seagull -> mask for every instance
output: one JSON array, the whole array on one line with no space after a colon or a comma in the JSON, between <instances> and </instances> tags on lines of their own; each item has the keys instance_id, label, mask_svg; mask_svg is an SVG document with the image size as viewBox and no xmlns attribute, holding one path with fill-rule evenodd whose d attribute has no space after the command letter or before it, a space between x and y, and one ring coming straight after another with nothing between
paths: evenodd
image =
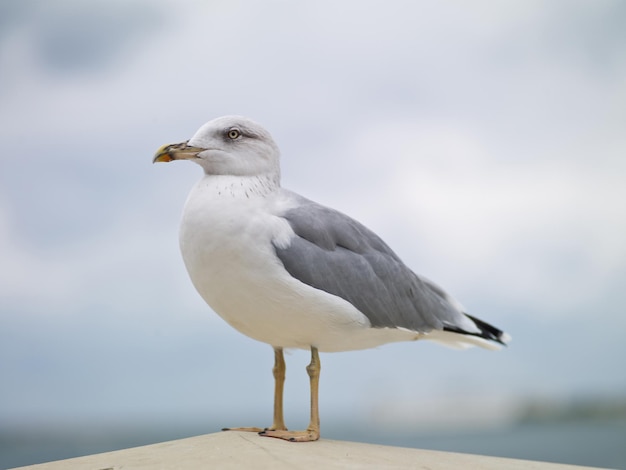
<instances>
[{"instance_id":1,"label":"seagull","mask_svg":"<svg viewBox=\"0 0 626 470\"><path fill-rule=\"evenodd\" d=\"M153 162L192 161L203 167L204 175L191 191L184 206L179 235L182 257L193 285L209 306L232 327L251 338L272 345L274 352L273 374L275 381L273 423L269 428L223 428L229 430L255 431L264 436L299 442L319 440L320 435L318 388L321 365L318 353L366 349L397 341L432 340L454 347L478 346L497 350L511 338L499 329L465 312L461 304L435 283L409 269L379 236L347 215L280 187L280 151L269 132L252 120L239 116L224 116L207 122L188 141L161 146L156 153ZM306 367L310 380L311 405L309 426L303 431L288 431L283 417L283 389L286 369L283 350L289 348L310 349L312 362Z\"/></svg>"}]
</instances>

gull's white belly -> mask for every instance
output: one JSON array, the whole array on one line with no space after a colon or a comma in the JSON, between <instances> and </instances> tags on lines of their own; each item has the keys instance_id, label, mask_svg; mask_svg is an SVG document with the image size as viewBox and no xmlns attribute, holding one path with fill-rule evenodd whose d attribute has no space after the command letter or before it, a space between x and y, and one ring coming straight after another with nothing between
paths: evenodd
<instances>
[{"instance_id":1,"label":"gull's white belly","mask_svg":"<svg viewBox=\"0 0 626 470\"><path fill-rule=\"evenodd\" d=\"M275 254L272 240L287 244L293 233L286 220L272 214L266 199L244 201L225 198L210 198L205 194L208 189L199 184L190 195L184 211L180 234L181 251L189 274L196 289L213 310L238 331L252 338L276 346L302 348L316 347L323 351L338 351L368 348L389 342L416 339L417 333L396 329L374 329L367 318L347 301L307 285L291 277Z\"/></svg>"}]
</instances>

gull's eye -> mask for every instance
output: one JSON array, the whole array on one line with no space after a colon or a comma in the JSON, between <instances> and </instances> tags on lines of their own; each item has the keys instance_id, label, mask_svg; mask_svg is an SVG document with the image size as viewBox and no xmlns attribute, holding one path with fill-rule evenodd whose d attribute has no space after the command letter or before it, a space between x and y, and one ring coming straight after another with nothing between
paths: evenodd
<instances>
[{"instance_id":1,"label":"gull's eye","mask_svg":"<svg viewBox=\"0 0 626 470\"><path fill-rule=\"evenodd\" d=\"M231 140L235 140L241 136L241 132L239 129L235 128L231 128L228 132L227 134L228 136Z\"/></svg>"}]
</instances>

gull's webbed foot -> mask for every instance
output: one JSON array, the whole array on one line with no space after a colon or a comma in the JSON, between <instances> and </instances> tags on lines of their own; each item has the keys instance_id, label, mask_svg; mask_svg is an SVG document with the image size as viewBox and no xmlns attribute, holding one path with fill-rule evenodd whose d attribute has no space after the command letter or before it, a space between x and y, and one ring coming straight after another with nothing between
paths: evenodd
<instances>
[{"instance_id":1,"label":"gull's webbed foot","mask_svg":"<svg viewBox=\"0 0 626 470\"><path fill-rule=\"evenodd\" d=\"M306 442L315 441L320 438L320 434L319 429L309 429L302 431L274 430L270 430L269 429L258 433L262 436L278 438L292 442Z\"/></svg>"}]
</instances>

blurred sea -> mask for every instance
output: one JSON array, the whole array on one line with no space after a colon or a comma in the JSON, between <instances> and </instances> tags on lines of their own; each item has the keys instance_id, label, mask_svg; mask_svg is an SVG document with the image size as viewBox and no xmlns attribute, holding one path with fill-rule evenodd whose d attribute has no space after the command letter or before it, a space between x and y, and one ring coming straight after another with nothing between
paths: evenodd
<instances>
[{"instance_id":1,"label":"blurred sea","mask_svg":"<svg viewBox=\"0 0 626 470\"><path fill-rule=\"evenodd\" d=\"M355 441L379 444L544 461L605 468L626 469L626 418L604 420L586 420L524 423L486 431L443 432L435 435L420 431L380 429L368 425L325 423L322 429L324 438ZM110 451L215 432L224 424L220 423L213 426L179 425L128 426L124 425L97 427L70 427L54 429L11 429L0 427L0 468L2 469Z\"/></svg>"}]
</instances>

